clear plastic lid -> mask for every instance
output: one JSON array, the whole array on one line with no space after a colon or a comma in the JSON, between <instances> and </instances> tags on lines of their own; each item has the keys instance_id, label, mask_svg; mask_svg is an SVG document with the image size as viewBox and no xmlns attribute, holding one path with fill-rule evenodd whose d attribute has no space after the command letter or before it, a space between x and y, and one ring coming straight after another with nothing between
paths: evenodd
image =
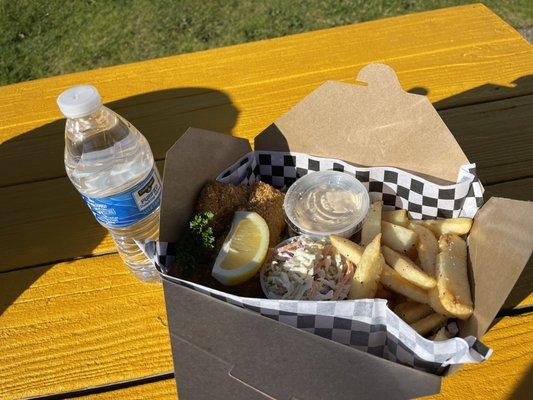
<instances>
[{"instance_id":1,"label":"clear plastic lid","mask_svg":"<svg viewBox=\"0 0 533 400\"><path fill-rule=\"evenodd\" d=\"M284 209L288 225L297 233L317 237L327 236L333 234L345 237L351 237L359 230L368 212L370 203L369 195L364 185L351 175L343 172L335 171L322 171L309 174L297 180L287 191L284 201Z\"/></svg>"}]
</instances>

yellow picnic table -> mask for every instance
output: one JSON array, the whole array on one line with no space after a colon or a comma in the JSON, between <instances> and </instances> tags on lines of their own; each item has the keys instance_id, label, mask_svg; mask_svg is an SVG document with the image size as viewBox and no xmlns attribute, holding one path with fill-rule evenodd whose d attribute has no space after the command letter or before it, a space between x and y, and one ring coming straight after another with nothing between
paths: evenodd
<instances>
[{"instance_id":1,"label":"yellow picnic table","mask_svg":"<svg viewBox=\"0 0 533 400\"><path fill-rule=\"evenodd\" d=\"M513 29L483 5L468 5L200 52L43 79L0 87L0 399L52 395L128 399L135 398L172 399L176 393L162 288L137 281L123 265L108 234L96 222L65 175L63 164L63 121L54 101L59 93L74 84L89 83L96 85L108 105L133 123L148 138L161 170L166 149L190 126L251 138L325 80L353 82L358 69L371 62L385 62L396 70L404 89L427 94L471 161L477 163L479 176L486 188L486 199L493 195L529 200L533 199L533 48ZM533 275L530 263L483 341L495 350L491 359L481 365L467 366L444 381L440 398L454 399L523 398L531 394L533 375L533 316L531 312Z\"/></svg>"}]
</instances>

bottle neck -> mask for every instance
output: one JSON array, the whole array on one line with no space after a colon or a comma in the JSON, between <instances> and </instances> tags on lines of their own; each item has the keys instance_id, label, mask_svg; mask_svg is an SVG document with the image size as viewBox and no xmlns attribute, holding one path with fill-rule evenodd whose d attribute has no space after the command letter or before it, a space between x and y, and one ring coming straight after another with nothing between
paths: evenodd
<instances>
[{"instance_id":1,"label":"bottle neck","mask_svg":"<svg viewBox=\"0 0 533 400\"><path fill-rule=\"evenodd\" d=\"M102 106L100 109L89 115L78 118L67 119L65 133L65 151L75 160L83 154L89 157L89 153L106 150L116 146L124 141L128 136L134 140L136 130L131 130L129 125L116 114L106 107Z\"/></svg>"},{"instance_id":2,"label":"bottle neck","mask_svg":"<svg viewBox=\"0 0 533 400\"><path fill-rule=\"evenodd\" d=\"M117 116L103 105L91 114L82 117L74 118L68 118L66 121L66 133L72 141L77 141L81 140L88 135L107 129L113 126L117 123Z\"/></svg>"}]
</instances>

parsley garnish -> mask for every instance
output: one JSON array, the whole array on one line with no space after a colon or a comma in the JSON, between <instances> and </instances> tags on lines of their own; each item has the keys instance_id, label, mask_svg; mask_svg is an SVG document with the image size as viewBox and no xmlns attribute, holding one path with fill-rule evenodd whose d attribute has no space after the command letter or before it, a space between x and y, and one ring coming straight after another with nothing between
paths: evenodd
<instances>
[{"instance_id":1,"label":"parsley garnish","mask_svg":"<svg viewBox=\"0 0 533 400\"><path fill-rule=\"evenodd\" d=\"M191 220L188 228L181 237L177 245L176 263L181 272L188 277L196 270L197 266L204 262L209 254L210 250L214 249L215 237L210 223L214 216L213 212L205 212L200 214L196 214Z\"/></svg>"}]
</instances>

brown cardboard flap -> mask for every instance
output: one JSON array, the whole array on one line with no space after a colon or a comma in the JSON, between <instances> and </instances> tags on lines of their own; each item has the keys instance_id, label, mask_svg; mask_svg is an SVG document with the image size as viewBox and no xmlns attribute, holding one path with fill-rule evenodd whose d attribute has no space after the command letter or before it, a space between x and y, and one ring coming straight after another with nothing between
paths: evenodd
<instances>
[{"instance_id":1,"label":"brown cardboard flap","mask_svg":"<svg viewBox=\"0 0 533 400\"><path fill-rule=\"evenodd\" d=\"M431 178L438 182L455 182L460 166L468 163L468 159L428 99L424 96L404 92L394 71L389 66L382 64L369 64L358 73L358 80L367 83L358 85L329 81L323 84L266 129L255 139L255 148L259 150L295 151L313 155L340 159L360 166L393 166Z\"/></svg>"},{"instance_id":2,"label":"brown cardboard flap","mask_svg":"<svg viewBox=\"0 0 533 400\"><path fill-rule=\"evenodd\" d=\"M234 306L164 279L164 289L176 376L179 394L187 399L250 399L261 398L314 400L329 399L406 399L439 393L441 377L410 368L302 331L261 315ZM237 382L241 382L241 393L238 389Z\"/></svg>"},{"instance_id":3,"label":"brown cardboard flap","mask_svg":"<svg viewBox=\"0 0 533 400\"><path fill-rule=\"evenodd\" d=\"M189 128L175 144L167 151L164 171L161 213L161 220L165 222L160 225L160 241L175 242L193 214L195 202L201 188L210 180L215 179L218 174L242 156L252 150L248 140L234 137L224 134L193 128Z\"/></svg>"},{"instance_id":4,"label":"brown cardboard flap","mask_svg":"<svg viewBox=\"0 0 533 400\"><path fill-rule=\"evenodd\" d=\"M460 330L461 336L470 335L481 337L486 331L509 294L532 254L533 244L533 202L522 201L493 197L477 212L469 238L469 253L471 268L471 285L475 308L473 316L468 320L461 323Z\"/></svg>"},{"instance_id":5,"label":"brown cardboard flap","mask_svg":"<svg viewBox=\"0 0 533 400\"><path fill-rule=\"evenodd\" d=\"M189 342L181 339L176 335L171 335L172 341L172 348L175 364L174 370L178 395L180 399L194 400L194 399L225 400L272 400L272 397L266 395L230 376L231 365L206 351L200 349Z\"/></svg>"}]
</instances>

